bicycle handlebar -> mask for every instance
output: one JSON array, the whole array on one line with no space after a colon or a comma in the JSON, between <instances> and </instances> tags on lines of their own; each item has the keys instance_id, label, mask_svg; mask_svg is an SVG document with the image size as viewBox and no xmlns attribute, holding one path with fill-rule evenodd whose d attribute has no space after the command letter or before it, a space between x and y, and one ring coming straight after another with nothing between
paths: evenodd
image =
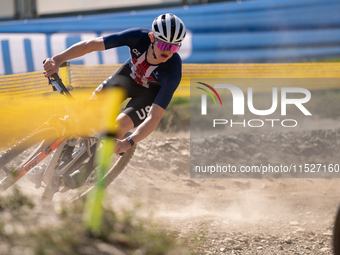
<instances>
[{"instance_id":1,"label":"bicycle handlebar","mask_svg":"<svg viewBox=\"0 0 340 255\"><path fill-rule=\"evenodd\" d=\"M71 95L69 91L63 83L61 79L57 73L55 73L50 76L52 77L48 77L49 81L49 84L55 89L53 90L57 90L60 94L64 95L69 99L74 99L72 95ZM44 64L46 60L44 60L43 62ZM63 63L61 66L62 66L65 64Z\"/></svg>"}]
</instances>

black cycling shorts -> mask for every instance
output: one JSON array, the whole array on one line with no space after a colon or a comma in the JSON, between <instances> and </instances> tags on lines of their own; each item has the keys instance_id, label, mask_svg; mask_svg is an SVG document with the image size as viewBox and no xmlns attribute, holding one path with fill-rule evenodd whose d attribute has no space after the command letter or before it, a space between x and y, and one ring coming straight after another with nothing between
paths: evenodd
<instances>
[{"instance_id":1,"label":"black cycling shorts","mask_svg":"<svg viewBox=\"0 0 340 255\"><path fill-rule=\"evenodd\" d=\"M119 70L107 79L99 86L97 87L92 96L93 99L99 96L101 91L107 88L111 88L117 86L123 87L126 91L127 98L131 98L123 112L129 116L133 122L135 127L139 126L146 118L151 106L155 99L160 89L160 86L151 86L147 88L135 82L129 75L130 71L130 67L128 64L124 64Z\"/></svg>"}]
</instances>

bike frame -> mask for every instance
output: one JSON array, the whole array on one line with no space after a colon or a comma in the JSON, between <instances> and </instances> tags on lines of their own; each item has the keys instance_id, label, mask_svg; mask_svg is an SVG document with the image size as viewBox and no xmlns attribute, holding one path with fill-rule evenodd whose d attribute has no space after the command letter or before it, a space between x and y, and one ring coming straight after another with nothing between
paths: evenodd
<instances>
[{"instance_id":1,"label":"bike frame","mask_svg":"<svg viewBox=\"0 0 340 255\"><path fill-rule=\"evenodd\" d=\"M48 156L55 150L59 147L62 142L63 142L64 138L61 137L55 141L50 145L45 148L33 158L26 163L26 164L19 168L16 174L12 177L12 181L15 182L17 181L23 176L30 170L37 165Z\"/></svg>"}]
</instances>

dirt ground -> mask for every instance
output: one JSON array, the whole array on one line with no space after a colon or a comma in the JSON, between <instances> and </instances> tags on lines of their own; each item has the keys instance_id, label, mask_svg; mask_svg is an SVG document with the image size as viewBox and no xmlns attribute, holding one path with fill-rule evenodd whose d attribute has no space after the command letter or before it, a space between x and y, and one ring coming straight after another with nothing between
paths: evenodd
<instances>
[{"instance_id":1,"label":"dirt ground","mask_svg":"<svg viewBox=\"0 0 340 255\"><path fill-rule=\"evenodd\" d=\"M154 138L151 145L151 140L142 142L139 147L134 158L126 170L109 189L111 203L137 201L144 205L146 215L150 214L160 224L178 232L179 237L195 234L197 240L204 240L196 251L200 254L332 254L332 235L334 220L340 201L339 179L333 178L325 179L317 178L313 179L299 178L267 178L263 179L241 178L217 178L191 179L189 171L189 150L190 140L186 135L180 137ZM333 159L337 159L340 151L339 149L332 154ZM296 137L291 137L291 141L295 140L301 134L297 132ZM309 154L310 160L319 152ZM335 138L328 137L324 141ZM308 160L305 155L303 160Z\"/></svg>"},{"instance_id":2,"label":"dirt ground","mask_svg":"<svg viewBox=\"0 0 340 255\"><path fill-rule=\"evenodd\" d=\"M133 208L138 204L138 214L142 217L146 217L157 223L161 228L174 231L179 238L191 237L192 245L197 245L196 252L202 254L332 254L332 235L334 220L340 201L340 179L334 178L262 178L190 178L190 140L189 133L164 134L156 133L139 143L133 159L125 170L107 189L107 205L117 208ZM328 162L338 163L340 136L339 129L329 129L325 128L285 134L278 132L266 135L287 137L287 146L295 147L298 140L303 139L304 146L291 153L276 148L279 153L278 158L284 157L288 160L305 163L317 160L321 163ZM24 178L21 182L21 190L40 197L42 190L37 190ZM241 158L246 161L251 159L239 152L238 156L231 153L230 159L236 162ZM248 137L252 141L261 140L264 136L257 132ZM232 134L237 137L242 138L244 134ZM257 147L257 153L261 153L261 147Z\"/></svg>"}]
</instances>

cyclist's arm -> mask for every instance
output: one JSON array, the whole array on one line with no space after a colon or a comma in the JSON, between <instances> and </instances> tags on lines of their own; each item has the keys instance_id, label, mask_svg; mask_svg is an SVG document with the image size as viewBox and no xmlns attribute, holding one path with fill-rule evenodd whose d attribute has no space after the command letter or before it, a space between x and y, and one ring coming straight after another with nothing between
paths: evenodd
<instances>
[{"instance_id":1,"label":"cyclist's arm","mask_svg":"<svg viewBox=\"0 0 340 255\"><path fill-rule=\"evenodd\" d=\"M50 59L47 59L45 63L44 64L44 68L46 72L45 77L47 77L53 74L53 73L57 73L61 64L68 60L83 56L84 55L91 52L96 51L100 51L105 50L105 47L104 42L102 37L98 37L100 38L91 39L93 40L82 41L73 45L69 48L62 52L54 56Z\"/></svg>"},{"instance_id":2,"label":"cyclist's arm","mask_svg":"<svg viewBox=\"0 0 340 255\"><path fill-rule=\"evenodd\" d=\"M152 133L156 128L164 113L165 109L156 104L152 104L152 105L149 112L147 117L144 122L140 125L138 127L132 135L130 136L136 144L142 140ZM116 152L117 156L120 153L124 152L132 146L129 143L126 139L122 140L118 140L116 146Z\"/></svg>"},{"instance_id":3,"label":"cyclist's arm","mask_svg":"<svg viewBox=\"0 0 340 255\"><path fill-rule=\"evenodd\" d=\"M131 136L131 137L135 143L137 143L145 138L149 135L155 130L161 119L165 110L163 108L156 104L152 104L152 105L149 112L147 117L144 122L140 125L138 127L135 131Z\"/></svg>"}]
</instances>

